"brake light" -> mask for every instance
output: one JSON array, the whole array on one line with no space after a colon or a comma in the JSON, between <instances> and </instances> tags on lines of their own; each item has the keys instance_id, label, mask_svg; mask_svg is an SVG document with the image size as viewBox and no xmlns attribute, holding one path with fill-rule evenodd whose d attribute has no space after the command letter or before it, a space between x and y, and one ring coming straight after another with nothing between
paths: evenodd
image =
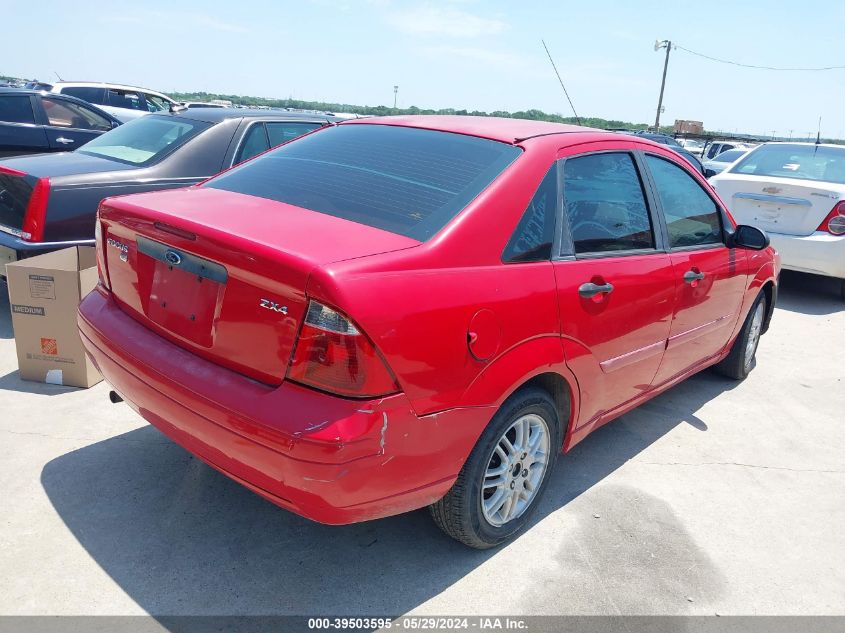
<instances>
[{"instance_id":1,"label":"brake light","mask_svg":"<svg viewBox=\"0 0 845 633\"><path fill-rule=\"evenodd\" d=\"M817 231L828 232L835 236L845 235L845 201L838 202L818 228Z\"/></svg>"},{"instance_id":2,"label":"brake light","mask_svg":"<svg viewBox=\"0 0 845 633\"><path fill-rule=\"evenodd\" d=\"M309 305L287 376L291 380L339 395L354 397L372 397L385 395L399 390L395 379L373 344L350 320L339 312L312 300Z\"/></svg>"},{"instance_id":3,"label":"brake light","mask_svg":"<svg viewBox=\"0 0 845 633\"><path fill-rule=\"evenodd\" d=\"M50 179L45 177L38 180L33 189L24 215L21 233L21 238L27 241L38 242L43 240L46 217L46 213L50 189Z\"/></svg>"},{"instance_id":4,"label":"brake light","mask_svg":"<svg viewBox=\"0 0 845 633\"><path fill-rule=\"evenodd\" d=\"M103 240L102 227L99 215L99 209L97 210L95 222L95 246L97 266L99 281L106 289L110 290L110 282L106 271L105 258L105 244Z\"/></svg>"}]
</instances>

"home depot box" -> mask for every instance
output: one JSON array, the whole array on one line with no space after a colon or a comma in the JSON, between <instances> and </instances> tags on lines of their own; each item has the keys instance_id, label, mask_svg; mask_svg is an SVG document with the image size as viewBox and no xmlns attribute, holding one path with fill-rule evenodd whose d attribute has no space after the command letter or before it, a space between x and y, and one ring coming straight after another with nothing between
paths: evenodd
<instances>
[{"instance_id":1,"label":"home depot box","mask_svg":"<svg viewBox=\"0 0 845 633\"><path fill-rule=\"evenodd\" d=\"M20 374L22 379L87 388L101 381L102 377L86 356L77 330L76 315L79 302L97 283L96 255L94 247L73 247L7 264L6 271Z\"/></svg>"}]
</instances>

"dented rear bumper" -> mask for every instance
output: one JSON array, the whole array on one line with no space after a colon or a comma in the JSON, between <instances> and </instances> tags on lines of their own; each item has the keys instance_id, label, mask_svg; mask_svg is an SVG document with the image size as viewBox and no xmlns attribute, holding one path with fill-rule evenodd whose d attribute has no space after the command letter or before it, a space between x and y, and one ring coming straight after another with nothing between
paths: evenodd
<instances>
[{"instance_id":1,"label":"dented rear bumper","mask_svg":"<svg viewBox=\"0 0 845 633\"><path fill-rule=\"evenodd\" d=\"M79 309L78 325L86 351L115 390L142 416L177 443L223 473L280 506L311 519L327 524L344 524L396 514L429 505L448 491L493 411L486 408L457 409L418 418L403 393L366 401L334 397L285 381L280 387L271 387L202 359L158 336L121 311L102 286L84 298Z\"/></svg>"}]
</instances>

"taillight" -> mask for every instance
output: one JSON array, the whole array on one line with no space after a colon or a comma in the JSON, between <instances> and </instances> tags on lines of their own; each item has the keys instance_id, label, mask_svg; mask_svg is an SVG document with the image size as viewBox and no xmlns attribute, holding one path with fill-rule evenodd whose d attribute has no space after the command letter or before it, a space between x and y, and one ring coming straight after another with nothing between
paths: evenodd
<instances>
[{"instance_id":1,"label":"taillight","mask_svg":"<svg viewBox=\"0 0 845 633\"><path fill-rule=\"evenodd\" d=\"M50 190L50 179L45 177L38 180L33 189L24 215L21 233L21 238L27 241L38 242L43 240L46 217L46 212Z\"/></svg>"},{"instance_id":2,"label":"taillight","mask_svg":"<svg viewBox=\"0 0 845 633\"><path fill-rule=\"evenodd\" d=\"M100 283L106 288L110 290L110 284L106 270L105 255L105 244L103 240L102 227L99 215L99 209L97 210L95 222L95 245L98 275Z\"/></svg>"},{"instance_id":3,"label":"taillight","mask_svg":"<svg viewBox=\"0 0 845 633\"><path fill-rule=\"evenodd\" d=\"M835 236L845 235L845 201L837 203L825 219L818 228L817 231L828 232Z\"/></svg>"},{"instance_id":4,"label":"taillight","mask_svg":"<svg viewBox=\"0 0 845 633\"><path fill-rule=\"evenodd\" d=\"M344 315L312 299L309 303L307 312L287 375L289 379L329 392L349 397L372 397L385 395L399 390L395 379L371 341Z\"/></svg>"}]
</instances>

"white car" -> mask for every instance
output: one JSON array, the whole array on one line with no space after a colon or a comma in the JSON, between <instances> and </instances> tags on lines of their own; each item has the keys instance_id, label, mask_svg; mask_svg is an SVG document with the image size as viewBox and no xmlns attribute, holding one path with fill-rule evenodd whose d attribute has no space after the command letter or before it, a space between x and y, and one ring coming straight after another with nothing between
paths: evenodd
<instances>
[{"instance_id":1,"label":"white car","mask_svg":"<svg viewBox=\"0 0 845 633\"><path fill-rule=\"evenodd\" d=\"M703 140L680 138L676 140L689 152L699 158L702 156L705 144Z\"/></svg>"},{"instance_id":2,"label":"white car","mask_svg":"<svg viewBox=\"0 0 845 633\"><path fill-rule=\"evenodd\" d=\"M841 294L845 299L845 146L805 143L767 143L756 148L720 174L712 177L710 181L739 224L749 224L767 231L772 243L782 256L782 268L839 278Z\"/></svg>"},{"instance_id":3,"label":"white car","mask_svg":"<svg viewBox=\"0 0 845 633\"><path fill-rule=\"evenodd\" d=\"M75 82L62 81L49 84L40 84L42 88L54 93L59 93L73 96L93 104L110 113L124 123L150 113L169 110L172 105L180 105L168 96L152 90L119 84L95 82Z\"/></svg>"},{"instance_id":4,"label":"white car","mask_svg":"<svg viewBox=\"0 0 845 633\"><path fill-rule=\"evenodd\" d=\"M702 156L703 161L709 160L714 158L723 152L734 149L741 149L748 150L754 147L756 145L735 141L714 141L705 146Z\"/></svg>"},{"instance_id":5,"label":"white car","mask_svg":"<svg viewBox=\"0 0 845 633\"><path fill-rule=\"evenodd\" d=\"M703 162L705 176L709 178L723 171L749 151L745 149L732 149L721 153L714 158Z\"/></svg>"}]
</instances>

